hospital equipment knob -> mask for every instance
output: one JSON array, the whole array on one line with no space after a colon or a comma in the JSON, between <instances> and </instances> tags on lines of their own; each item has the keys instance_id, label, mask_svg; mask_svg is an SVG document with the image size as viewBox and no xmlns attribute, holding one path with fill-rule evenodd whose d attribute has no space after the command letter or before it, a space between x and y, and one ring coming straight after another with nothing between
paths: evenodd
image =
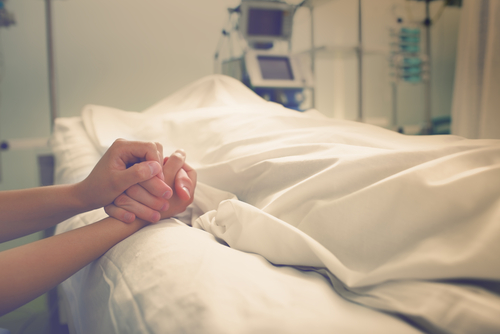
<instances>
[{"instance_id":1,"label":"hospital equipment knob","mask_svg":"<svg viewBox=\"0 0 500 334\"><path fill-rule=\"evenodd\" d=\"M303 93L301 92L296 92L294 97L297 103L299 103L299 104L304 101L305 98Z\"/></svg>"},{"instance_id":2,"label":"hospital equipment knob","mask_svg":"<svg viewBox=\"0 0 500 334\"><path fill-rule=\"evenodd\" d=\"M277 102L283 104L283 105L287 105L288 103L288 99L286 93L282 91L279 91L275 94L277 94Z\"/></svg>"}]
</instances>

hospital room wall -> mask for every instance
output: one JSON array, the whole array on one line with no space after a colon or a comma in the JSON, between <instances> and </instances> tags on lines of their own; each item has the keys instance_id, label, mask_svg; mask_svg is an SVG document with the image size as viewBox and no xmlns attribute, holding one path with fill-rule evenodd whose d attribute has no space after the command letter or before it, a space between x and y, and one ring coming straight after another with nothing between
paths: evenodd
<instances>
[{"instance_id":1,"label":"hospital room wall","mask_svg":"<svg viewBox=\"0 0 500 334\"><path fill-rule=\"evenodd\" d=\"M213 73L213 58L216 45L227 17L227 8L237 4L239 0L195 1L174 1L152 0L145 2L129 0L76 0L64 1L52 0L56 75L57 104L59 116L77 116L85 104L100 104L128 110L141 111L181 87L199 78ZM46 46L44 1L15 0L6 2L6 8L16 16L16 25L0 30L0 140L39 137L48 137L51 131L50 120ZM36 156L46 149L29 149L25 150L13 150L1 153L2 180L0 184L0 190L23 188L37 186L39 181Z\"/></svg>"},{"instance_id":2,"label":"hospital room wall","mask_svg":"<svg viewBox=\"0 0 500 334\"><path fill-rule=\"evenodd\" d=\"M84 105L89 103L106 105L126 110L142 110L179 88L201 77L213 73L213 56L223 26L227 19L227 8L236 6L240 0L202 0L174 1L152 0L145 2L126 0L52 0L58 110L60 116L77 116ZM50 129L45 38L44 1L16 0L7 2L7 9L15 14L17 22L15 26L0 29L0 140L33 137L49 137ZM331 55L318 53L316 65L317 108L328 116L355 119L357 108L356 60L353 49L357 42L357 0L333 0L315 8L316 46L333 45L342 50ZM388 27L395 21L391 10L395 6L404 11L405 0L363 0L363 28L365 47L384 52L364 56L365 69L363 82L365 114L369 118L388 118L391 106L386 52L388 47ZM437 114L449 114L453 79L455 43L459 9L449 7L433 28L433 108ZM43 149L1 152L2 179L0 190L29 187L39 185L36 157ZM419 123L422 118L423 93L421 85L401 87L403 93L400 99L401 119L406 123ZM294 31L294 49L307 48L309 44L308 14L298 14ZM423 14L423 2L412 2L411 9L415 19ZM434 14L443 1L436 1L431 8Z\"/></svg>"}]
</instances>

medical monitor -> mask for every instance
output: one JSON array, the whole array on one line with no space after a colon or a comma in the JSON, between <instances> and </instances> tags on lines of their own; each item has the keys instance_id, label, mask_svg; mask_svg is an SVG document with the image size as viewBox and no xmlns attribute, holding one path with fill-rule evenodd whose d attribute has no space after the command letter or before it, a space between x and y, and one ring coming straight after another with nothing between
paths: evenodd
<instances>
[{"instance_id":1,"label":"medical monitor","mask_svg":"<svg viewBox=\"0 0 500 334\"><path fill-rule=\"evenodd\" d=\"M241 13L239 26L242 35L249 43L272 42L280 40L289 40L292 32L293 6L287 4L282 2L268 1L242 1L240 9Z\"/></svg>"},{"instance_id":2,"label":"medical monitor","mask_svg":"<svg viewBox=\"0 0 500 334\"><path fill-rule=\"evenodd\" d=\"M299 62L291 54L276 54L268 51L256 50L248 50L244 58L246 71L249 77L251 86L255 87L282 88L303 88L311 84L303 74L304 70L299 67Z\"/></svg>"},{"instance_id":3,"label":"medical monitor","mask_svg":"<svg viewBox=\"0 0 500 334\"><path fill-rule=\"evenodd\" d=\"M248 36L266 36L281 37L283 29L283 11L278 9L249 8L248 17L247 29L246 29Z\"/></svg>"},{"instance_id":4,"label":"medical monitor","mask_svg":"<svg viewBox=\"0 0 500 334\"><path fill-rule=\"evenodd\" d=\"M261 56L257 56L258 61L262 77L265 80L294 80L294 76L292 70L289 57Z\"/></svg>"}]
</instances>

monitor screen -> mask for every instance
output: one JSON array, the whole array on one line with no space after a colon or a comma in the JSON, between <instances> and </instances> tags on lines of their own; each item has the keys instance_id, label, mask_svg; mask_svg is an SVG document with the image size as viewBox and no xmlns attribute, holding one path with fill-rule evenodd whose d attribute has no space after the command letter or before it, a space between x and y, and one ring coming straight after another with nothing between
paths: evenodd
<instances>
[{"instance_id":1,"label":"monitor screen","mask_svg":"<svg viewBox=\"0 0 500 334\"><path fill-rule=\"evenodd\" d=\"M290 58L286 57L259 56L257 57L263 80L264 79L271 80L294 80L294 78L291 67L290 62Z\"/></svg>"},{"instance_id":2,"label":"monitor screen","mask_svg":"<svg viewBox=\"0 0 500 334\"><path fill-rule=\"evenodd\" d=\"M250 8L249 7L248 16L248 21L247 32L248 36L265 36L280 37L283 33L282 28L284 11L279 9Z\"/></svg>"}]
</instances>

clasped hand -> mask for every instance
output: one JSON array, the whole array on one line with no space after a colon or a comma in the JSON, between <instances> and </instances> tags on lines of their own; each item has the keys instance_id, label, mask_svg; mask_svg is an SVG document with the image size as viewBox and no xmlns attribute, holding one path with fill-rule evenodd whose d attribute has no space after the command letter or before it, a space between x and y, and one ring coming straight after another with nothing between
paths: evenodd
<instances>
[{"instance_id":1,"label":"clasped hand","mask_svg":"<svg viewBox=\"0 0 500 334\"><path fill-rule=\"evenodd\" d=\"M86 179L80 183L80 194L85 200L87 210L105 206L106 213L112 217L127 223L133 222L137 218L153 223L165 218L171 217L182 212L192 203L197 180L197 172L185 163L186 155L183 150L177 150L169 157L163 158L163 149L161 144L130 141L118 139L109 148Z\"/></svg>"},{"instance_id":2,"label":"clasped hand","mask_svg":"<svg viewBox=\"0 0 500 334\"><path fill-rule=\"evenodd\" d=\"M146 181L133 185L115 199L113 203L106 206L105 211L111 216L125 222L132 222L136 217L154 223L162 219L174 216L185 211L188 205L193 201L196 184L197 175L195 170L185 163L186 155L183 150L178 150L168 157L163 160L162 170L164 177L163 181L159 175ZM164 185L169 186L165 191Z\"/></svg>"}]
</instances>

